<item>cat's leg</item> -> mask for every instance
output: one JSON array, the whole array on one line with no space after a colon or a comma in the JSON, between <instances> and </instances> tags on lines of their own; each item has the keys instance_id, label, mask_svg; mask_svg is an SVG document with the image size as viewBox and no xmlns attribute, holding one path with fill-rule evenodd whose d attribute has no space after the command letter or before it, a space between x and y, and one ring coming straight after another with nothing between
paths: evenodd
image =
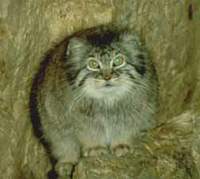
<instances>
[{"instance_id":1,"label":"cat's leg","mask_svg":"<svg viewBox=\"0 0 200 179\"><path fill-rule=\"evenodd\" d=\"M125 155L129 153L131 153L131 146L130 145L123 142L118 143L120 144L112 145L111 148L111 152L117 156L120 157Z\"/></svg>"},{"instance_id":2,"label":"cat's leg","mask_svg":"<svg viewBox=\"0 0 200 179\"><path fill-rule=\"evenodd\" d=\"M133 152L133 134L131 130L123 129L125 128L120 128L120 126L119 126L112 132L111 139L110 149L112 153L119 157L127 154Z\"/></svg>"},{"instance_id":3,"label":"cat's leg","mask_svg":"<svg viewBox=\"0 0 200 179\"><path fill-rule=\"evenodd\" d=\"M60 132L55 133L53 137L51 139L51 148L53 156L57 159L57 163L56 164L55 169L59 177L59 179L66 178L72 175L72 170L75 164L77 164L80 157L80 145L76 138L72 135L66 135L63 131L63 133L59 131Z\"/></svg>"},{"instance_id":4,"label":"cat's leg","mask_svg":"<svg viewBox=\"0 0 200 179\"><path fill-rule=\"evenodd\" d=\"M107 144L106 141L105 131L104 133L103 129L99 128L96 126L93 128L88 128L87 130L83 130L79 135L79 139L81 142L83 147L82 148L82 154L84 157L93 156L105 155L105 154L109 153L109 149Z\"/></svg>"},{"instance_id":5,"label":"cat's leg","mask_svg":"<svg viewBox=\"0 0 200 179\"><path fill-rule=\"evenodd\" d=\"M85 148L83 151L83 156L85 157L92 156L96 156L105 155L109 153L109 150L107 146L92 146L88 148Z\"/></svg>"}]
</instances>

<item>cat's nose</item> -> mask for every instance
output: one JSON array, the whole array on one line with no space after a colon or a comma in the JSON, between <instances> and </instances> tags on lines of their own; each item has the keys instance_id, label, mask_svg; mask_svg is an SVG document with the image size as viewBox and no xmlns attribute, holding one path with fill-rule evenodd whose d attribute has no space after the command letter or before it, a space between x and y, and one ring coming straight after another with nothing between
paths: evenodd
<instances>
[{"instance_id":1,"label":"cat's nose","mask_svg":"<svg viewBox=\"0 0 200 179\"><path fill-rule=\"evenodd\" d=\"M103 79L106 80L110 80L112 77L112 70L110 69L104 69L101 71Z\"/></svg>"},{"instance_id":2,"label":"cat's nose","mask_svg":"<svg viewBox=\"0 0 200 179\"><path fill-rule=\"evenodd\" d=\"M106 80L110 80L112 78L112 74L111 73L109 74L104 75L104 79Z\"/></svg>"}]
</instances>

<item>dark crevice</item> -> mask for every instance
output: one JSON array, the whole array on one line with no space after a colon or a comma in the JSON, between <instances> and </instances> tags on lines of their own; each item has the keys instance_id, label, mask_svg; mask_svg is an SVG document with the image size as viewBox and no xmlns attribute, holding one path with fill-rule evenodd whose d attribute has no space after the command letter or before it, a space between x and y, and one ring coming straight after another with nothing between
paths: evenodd
<instances>
[{"instance_id":1,"label":"dark crevice","mask_svg":"<svg viewBox=\"0 0 200 179\"><path fill-rule=\"evenodd\" d=\"M188 9L188 18L189 20L193 20L194 7L193 4L189 4Z\"/></svg>"}]
</instances>

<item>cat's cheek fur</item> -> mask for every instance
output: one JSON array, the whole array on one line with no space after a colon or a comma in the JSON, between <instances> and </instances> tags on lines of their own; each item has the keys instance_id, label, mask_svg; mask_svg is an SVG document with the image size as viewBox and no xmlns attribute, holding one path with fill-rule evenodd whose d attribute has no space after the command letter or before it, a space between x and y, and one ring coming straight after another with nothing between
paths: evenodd
<instances>
[{"instance_id":1,"label":"cat's cheek fur","mask_svg":"<svg viewBox=\"0 0 200 179\"><path fill-rule=\"evenodd\" d=\"M122 97L125 97L123 96L128 94L127 93L131 87L128 84L124 83L123 85L123 80L119 80L118 82L114 82L112 87L106 87L105 88L103 80L102 82L98 82L94 79L92 78L88 78L85 82L83 89L88 97L91 98L103 100L109 101L113 101L114 102Z\"/></svg>"}]
</instances>

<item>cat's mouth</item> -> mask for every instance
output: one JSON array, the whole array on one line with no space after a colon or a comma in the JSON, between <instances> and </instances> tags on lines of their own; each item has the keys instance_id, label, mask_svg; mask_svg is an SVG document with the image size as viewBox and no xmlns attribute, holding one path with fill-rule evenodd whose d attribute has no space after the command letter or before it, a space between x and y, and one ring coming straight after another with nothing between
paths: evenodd
<instances>
[{"instance_id":1,"label":"cat's mouth","mask_svg":"<svg viewBox=\"0 0 200 179\"><path fill-rule=\"evenodd\" d=\"M107 92L108 88L110 90L115 87L116 87L116 86L115 82L111 81L112 80L106 81L102 80L100 81L96 81L98 82L97 85L98 89L101 90L106 90Z\"/></svg>"},{"instance_id":2,"label":"cat's mouth","mask_svg":"<svg viewBox=\"0 0 200 179\"><path fill-rule=\"evenodd\" d=\"M106 82L102 85L101 89L102 87L102 90L110 91L111 90L117 86L115 85L111 82Z\"/></svg>"},{"instance_id":3,"label":"cat's mouth","mask_svg":"<svg viewBox=\"0 0 200 179\"><path fill-rule=\"evenodd\" d=\"M109 88L115 86L109 82L107 82L104 84L104 88L105 87Z\"/></svg>"}]
</instances>

